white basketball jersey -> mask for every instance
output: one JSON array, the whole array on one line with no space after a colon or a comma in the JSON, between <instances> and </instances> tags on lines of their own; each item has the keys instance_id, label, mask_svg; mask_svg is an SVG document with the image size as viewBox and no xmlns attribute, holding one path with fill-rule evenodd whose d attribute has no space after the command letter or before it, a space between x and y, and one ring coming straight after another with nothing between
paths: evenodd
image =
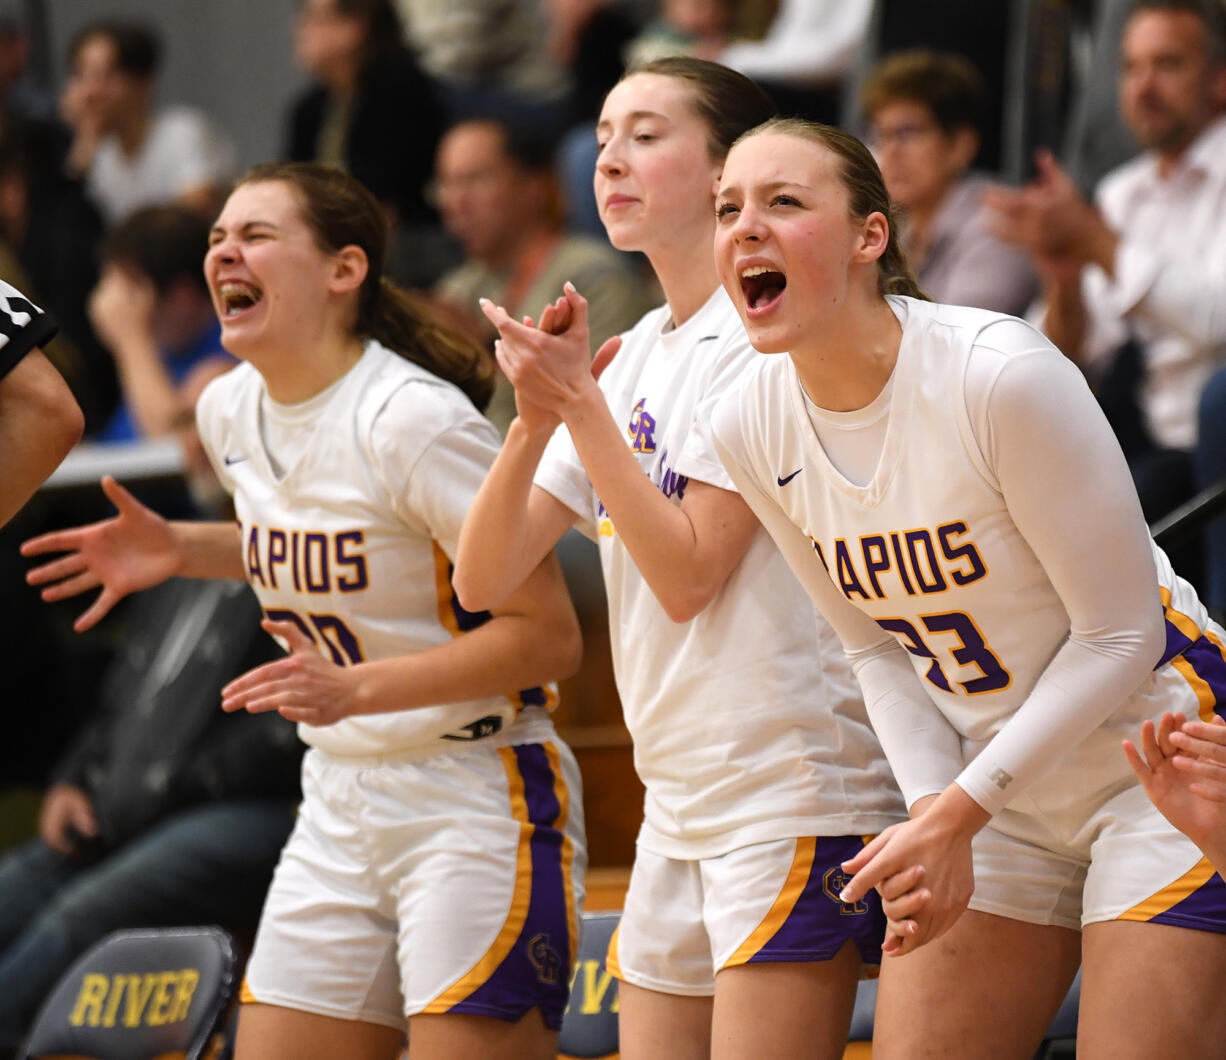
<instances>
[{"instance_id":1,"label":"white basketball jersey","mask_svg":"<svg viewBox=\"0 0 1226 1060\"><path fill-rule=\"evenodd\" d=\"M269 617L293 622L339 665L410 654L444 643L485 619L462 610L450 585L451 562L462 521L497 451L497 433L457 388L371 341L322 410L312 436L282 477L275 474L261 439L260 410L265 384L256 370L245 363L208 385L197 406L201 438L223 486L234 495L246 576ZM500 697L345 719L331 726L299 725L302 740L336 755L385 755L485 735L514 723L525 706L553 706L553 691L536 688Z\"/></svg>"},{"instance_id":2,"label":"white basketball jersey","mask_svg":"<svg viewBox=\"0 0 1226 1060\"><path fill-rule=\"evenodd\" d=\"M972 432L964 384L977 335L1001 316L984 311L891 297L905 318L883 451L875 475L865 486L854 485L831 464L809 421L804 392L791 359L783 355L763 360L738 397L721 408L716 423L722 449L811 541L812 551L797 571L817 600L830 592L829 585L893 636L906 651L924 689L963 739L964 757L969 761L1021 705L1070 632L1069 616L1042 566L1016 526ZM1207 617L1192 588L1175 576L1164 554L1152 547L1158 576L1169 625L1179 613L1185 630L1204 629ZM1106 751L1089 741L1077 754L1109 754L1112 768L1125 773L1115 735Z\"/></svg>"},{"instance_id":3,"label":"white basketball jersey","mask_svg":"<svg viewBox=\"0 0 1226 1060\"><path fill-rule=\"evenodd\" d=\"M765 531L759 529L740 564L708 607L688 623L671 620L639 572L593 488L564 426L551 440L534 481L580 515L580 524L598 543L607 590L613 662L626 722L633 738L636 767L646 787L645 820L639 843L665 858L712 857L748 843L807 835L863 834L878 831L902 816L902 804L837 639L815 610ZM683 326L673 329L667 305L646 315L630 332L600 382L615 421L623 425L625 441L645 474L673 503L680 504L692 479L735 491L714 449L709 420L714 406L757 358L730 300L721 288Z\"/></svg>"}]
</instances>

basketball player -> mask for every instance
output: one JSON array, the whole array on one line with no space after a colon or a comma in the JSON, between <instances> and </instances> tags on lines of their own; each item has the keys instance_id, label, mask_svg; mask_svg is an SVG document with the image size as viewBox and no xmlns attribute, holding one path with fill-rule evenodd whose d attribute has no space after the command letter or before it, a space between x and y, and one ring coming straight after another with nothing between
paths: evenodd
<instances>
[{"instance_id":1,"label":"basketball player","mask_svg":"<svg viewBox=\"0 0 1226 1060\"><path fill-rule=\"evenodd\" d=\"M34 539L24 553L69 552L29 574L48 600L103 586L77 628L92 626L120 596L170 575L247 578L265 607L267 629L290 646L291 655L242 676L223 690L223 709L278 710L299 725L307 744L301 813L275 875L248 968L237 1045L239 1058L392 1058L401 1049L407 1015L414 1058L552 1058L568 987L585 854L576 768L546 714L554 695L539 686L578 665L579 630L554 558L546 557L490 616L460 609L448 580L460 523L496 451L497 435L474 407L489 399L493 369L481 351L442 331L379 275L387 233L378 203L356 180L322 166L294 164L254 169L232 192L212 230L205 270L228 349L247 363L211 384L199 402L200 433L222 483L234 494L238 525L165 523L109 479L103 486L120 511L117 519Z\"/></svg>"},{"instance_id":2,"label":"basketball player","mask_svg":"<svg viewBox=\"0 0 1226 1060\"><path fill-rule=\"evenodd\" d=\"M54 322L12 286L0 280L0 526L4 525L23 505L81 437L84 419L65 381L40 350L58 331Z\"/></svg>"},{"instance_id":3,"label":"basketball player","mask_svg":"<svg viewBox=\"0 0 1226 1060\"><path fill-rule=\"evenodd\" d=\"M710 410L756 357L713 268L713 192L727 147L737 135L771 113L769 101L744 76L692 58L655 62L622 80L607 96L597 128L600 149L594 187L612 244L647 255L668 301L626 333L598 386L590 370L586 303L572 287L545 312L539 329L519 324L487 302L486 313L501 332L501 364L516 387L519 415L462 531L455 586L468 606L490 606L530 570L571 525L598 541L609 604L615 676L646 792L645 814L621 925L610 950L610 966L620 981L621 1055L628 1060L651 1057L841 1057L862 964L880 962L881 925L875 895L844 904L841 862L863 848L863 837L899 819L902 806L836 644L719 463L708 434ZM618 339L596 358L602 364Z\"/></svg>"},{"instance_id":4,"label":"basketball player","mask_svg":"<svg viewBox=\"0 0 1226 1060\"><path fill-rule=\"evenodd\" d=\"M717 199L717 268L757 348L770 354L715 413L715 437L730 473L842 639L862 685L871 718L912 812L912 820L887 831L844 867L856 877L843 893L849 902L880 885L891 924L874 1032L874 1057L1031 1056L1082 961L1079 1057L1226 1054L1226 1015L1213 998L1226 961L1226 892L1200 851L1155 811L1118 751L1120 738L1170 708L1211 715L1224 693L1221 631L1149 539L1122 455L1079 372L1038 333L1013 317L923 302L895 240L881 174L863 144L836 130L794 121L768 124L745 136L729 154Z\"/></svg>"}]
</instances>

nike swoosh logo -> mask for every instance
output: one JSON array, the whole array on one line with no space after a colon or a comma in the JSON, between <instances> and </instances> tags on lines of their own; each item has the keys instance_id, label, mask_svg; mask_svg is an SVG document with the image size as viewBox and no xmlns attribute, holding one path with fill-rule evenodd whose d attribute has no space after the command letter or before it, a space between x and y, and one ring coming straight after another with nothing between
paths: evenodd
<instances>
[{"instance_id":1,"label":"nike swoosh logo","mask_svg":"<svg viewBox=\"0 0 1226 1060\"><path fill-rule=\"evenodd\" d=\"M786 485L799 474L803 470L803 466L785 477L777 477L777 482L780 487L782 487Z\"/></svg>"},{"instance_id":2,"label":"nike swoosh logo","mask_svg":"<svg viewBox=\"0 0 1226 1060\"><path fill-rule=\"evenodd\" d=\"M229 466L242 462L248 459L246 455L242 455L234 457L227 455L224 458L224 465Z\"/></svg>"}]
</instances>

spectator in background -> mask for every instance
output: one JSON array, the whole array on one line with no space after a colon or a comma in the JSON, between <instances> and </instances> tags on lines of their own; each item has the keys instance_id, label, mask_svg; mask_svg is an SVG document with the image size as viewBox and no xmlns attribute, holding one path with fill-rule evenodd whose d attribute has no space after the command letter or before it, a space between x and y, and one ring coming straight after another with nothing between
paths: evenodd
<instances>
[{"instance_id":1,"label":"spectator in background","mask_svg":"<svg viewBox=\"0 0 1226 1060\"><path fill-rule=\"evenodd\" d=\"M648 23L629 45L626 52L626 65L632 69L660 58L679 55L688 55L698 58L714 59L728 47L734 13L732 0L662 0L657 17Z\"/></svg>"},{"instance_id":2,"label":"spectator in background","mask_svg":"<svg viewBox=\"0 0 1226 1060\"><path fill-rule=\"evenodd\" d=\"M304 0L299 11L295 34L296 62L316 80L291 107L286 155L292 161L311 161L338 166L362 182L381 201L396 241L412 244L412 257L392 251L394 261L412 260L418 274L397 277L412 286L429 286L456 259L425 196L444 119L431 84L404 43L402 27L391 0ZM406 116L412 114L412 132L405 128Z\"/></svg>"},{"instance_id":3,"label":"spectator in background","mask_svg":"<svg viewBox=\"0 0 1226 1060\"><path fill-rule=\"evenodd\" d=\"M838 121L842 83L867 40L874 0L781 0L777 14L761 40L735 43L716 56L707 56L757 81L772 96L781 114L800 116L832 124Z\"/></svg>"},{"instance_id":4,"label":"spectator in background","mask_svg":"<svg viewBox=\"0 0 1226 1060\"><path fill-rule=\"evenodd\" d=\"M180 578L141 596L119 654L106 672L90 721L62 756L41 806L38 837L0 858L0 1049L15 1044L58 977L90 945L114 929L220 922L237 931L254 929L276 861L293 823L302 748L290 723L276 713L231 715L219 710L220 690L229 679L281 653L260 628L261 609L242 583L201 583Z\"/></svg>"},{"instance_id":5,"label":"spectator in background","mask_svg":"<svg viewBox=\"0 0 1226 1060\"><path fill-rule=\"evenodd\" d=\"M109 233L101 246L101 278L90 299L89 309L94 328L115 359L123 394L123 401L106 427L95 438L99 441L120 441L168 435L194 410L182 393L190 377L221 375L236 363L221 347L220 326L203 274L202 264L208 243L209 223L187 206L149 206L133 214Z\"/></svg>"},{"instance_id":6,"label":"spectator in background","mask_svg":"<svg viewBox=\"0 0 1226 1060\"><path fill-rule=\"evenodd\" d=\"M406 32L407 40L428 75L437 83L450 122L487 116L536 130L549 137L561 135L567 121L567 80L564 72L549 56L544 0L395 0Z\"/></svg>"},{"instance_id":7,"label":"spectator in background","mask_svg":"<svg viewBox=\"0 0 1226 1060\"><path fill-rule=\"evenodd\" d=\"M1050 155L1039 156L1039 178L1020 191L995 190L987 201L997 212L999 234L1030 252L1041 275L1045 298L1044 328L1054 343L1090 375L1128 459L1147 520L1153 522L1190 496L1196 488L1194 473L1198 403L1207 380L1226 358L1226 12L1216 0L1140 0L1127 20L1122 41L1120 108L1145 153L1108 174L1097 188L1097 209L1082 198L1073 182ZM1189 571L1189 558L1175 555L1176 566Z\"/></svg>"},{"instance_id":8,"label":"spectator in background","mask_svg":"<svg viewBox=\"0 0 1226 1060\"><path fill-rule=\"evenodd\" d=\"M0 100L5 111L30 121L54 123L56 116L56 106L53 96L34 83L28 72L31 47L31 41L26 22L26 4L13 0L1 0L0 5Z\"/></svg>"},{"instance_id":9,"label":"spectator in background","mask_svg":"<svg viewBox=\"0 0 1226 1060\"><path fill-rule=\"evenodd\" d=\"M496 336L478 308L478 298L490 298L518 318L529 314L535 319L568 280L584 291L591 304L590 326L593 350L609 337L630 327L653 303L653 291L622 255L600 239L567 233L562 224L562 207L549 145L495 121L477 120L460 123L445 134L438 153L435 183L443 223L464 245L466 263L442 278L434 293L467 320L471 329L492 343ZM487 412L503 434L515 414L513 391L502 377Z\"/></svg>"},{"instance_id":10,"label":"spectator in background","mask_svg":"<svg viewBox=\"0 0 1226 1060\"><path fill-rule=\"evenodd\" d=\"M549 54L558 67L569 74L570 90L567 126L595 125L605 94L621 79L627 65L627 47L640 31L640 26L625 3L618 0L545 0L548 22Z\"/></svg>"},{"instance_id":11,"label":"spectator in background","mask_svg":"<svg viewBox=\"0 0 1226 1060\"><path fill-rule=\"evenodd\" d=\"M161 43L152 29L136 22L110 21L89 24L76 35L69 49L70 78L61 100L61 113L74 134L66 163L69 174L83 179L108 224L114 224L144 205L178 202L212 216L219 203L222 189L235 173L236 157L233 145L202 113L181 105L154 110L154 88L161 55Z\"/></svg>"},{"instance_id":12,"label":"spectator in background","mask_svg":"<svg viewBox=\"0 0 1226 1060\"><path fill-rule=\"evenodd\" d=\"M982 199L989 180L969 173L979 149L985 102L982 80L968 60L953 54L913 51L887 57L871 71L862 89L862 105L870 127L869 137L891 198L903 211L902 245L922 288L938 302L966 305L1017 315L1025 312L1037 291L1037 277L1028 255L991 233Z\"/></svg>"}]
</instances>

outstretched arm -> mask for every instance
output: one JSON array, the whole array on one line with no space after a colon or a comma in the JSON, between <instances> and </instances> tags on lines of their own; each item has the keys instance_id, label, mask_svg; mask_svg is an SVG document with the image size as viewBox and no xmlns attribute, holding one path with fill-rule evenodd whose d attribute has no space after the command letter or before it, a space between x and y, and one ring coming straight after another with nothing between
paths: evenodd
<instances>
[{"instance_id":1,"label":"outstretched arm","mask_svg":"<svg viewBox=\"0 0 1226 1060\"><path fill-rule=\"evenodd\" d=\"M564 294L571 316L568 328L555 335L517 323L502 309L486 302L482 307L500 332L499 363L516 388L537 406L558 416L566 425L586 473L636 565L664 609L676 621L688 621L708 606L743 556L757 527L757 520L737 492L692 479L679 506L664 496L644 473L626 445L595 376L616 350L612 340L600 349L589 371L587 301L568 283Z\"/></svg>"},{"instance_id":2,"label":"outstretched arm","mask_svg":"<svg viewBox=\"0 0 1226 1060\"><path fill-rule=\"evenodd\" d=\"M47 533L22 543L21 554L27 556L67 553L27 572L27 582L43 587L41 597L51 603L101 586L101 592L73 624L78 633L89 629L110 611L117 602L129 593L155 585L173 576L245 580L236 528L232 523L168 521L144 505L108 475L102 479L102 489L118 510L117 516L88 525Z\"/></svg>"}]
</instances>

